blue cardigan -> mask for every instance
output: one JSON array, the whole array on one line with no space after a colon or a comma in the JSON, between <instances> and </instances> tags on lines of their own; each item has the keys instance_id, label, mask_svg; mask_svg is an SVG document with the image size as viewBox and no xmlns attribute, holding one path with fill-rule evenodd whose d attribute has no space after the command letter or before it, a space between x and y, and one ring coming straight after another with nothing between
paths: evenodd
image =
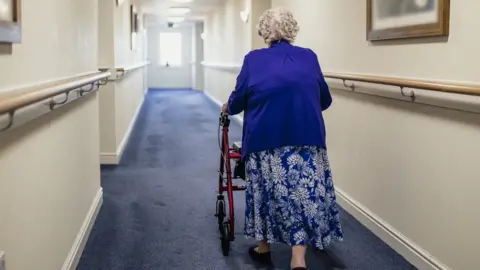
<instances>
[{"instance_id":1,"label":"blue cardigan","mask_svg":"<svg viewBox=\"0 0 480 270\"><path fill-rule=\"evenodd\" d=\"M235 89L230 95L227 105L227 110L230 115L238 114L244 111L243 139L242 144L242 155L287 146L318 146L326 148L326 133L322 111L327 109L332 103L332 98L327 84L324 78L316 55L312 50L292 45L285 41L273 43L270 48L255 50L246 55L240 72L237 78Z\"/></svg>"}]
</instances>

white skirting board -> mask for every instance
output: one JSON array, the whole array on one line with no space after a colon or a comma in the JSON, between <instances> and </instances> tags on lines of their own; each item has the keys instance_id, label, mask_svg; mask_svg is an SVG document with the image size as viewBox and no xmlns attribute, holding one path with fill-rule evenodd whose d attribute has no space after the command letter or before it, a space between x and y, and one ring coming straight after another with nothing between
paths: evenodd
<instances>
[{"instance_id":1,"label":"white skirting board","mask_svg":"<svg viewBox=\"0 0 480 270\"><path fill-rule=\"evenodd\" d=\"M337 202L349 213L353 216L361 223L407 260L419 269L424 270L452 270L444 265L437 259L431 255L390 225L357 201L352 198L346 193L338 187L335 187L337 199Z\"/></svg>"},{"instance_id":2,"label":"white skirting board","mask_svg":"<svg viewBox=\"0 0 480 270\"><path fill-rule=\"evenodd\" d=\"M119 154L118 154L114 152L104 152L100 153L100 163L103 164L119 164Z\"/></svg>"},{"instance_id":3,"label":"white skirting board","mask_svg":"<svg viewBox=\"0 0 480 270\"><path fill-rule=\"evenodd\" d=\"M431 255L390 225L361 204L352 198L346 193L337 187L335 186L338 203L349 213L376 235L407 260L419 269L424 270L452 270ZM220 107L222 106L222 103L209 93L204 91L205 95ZM243 124L243 118L239 115L232 117L241 124Z\"/></svg>"},{"instance_id":4,"label":"white skirting board","mask_svg":"<svg viewBox=\"0 0 480 270\"><path fill-rule=\"evenodd\" d=\"M75 270L81 257L84 248L86 244L91 231L97 217L99 211L103 202L103 191L101 187L100 187L92 203L90 208L77 236L71 249L63 265L62 270Z\"/></svg>"},{"instance_id":5,"label":"white skirting board","mask_svg":"<svg viewBox=\"0 0 480 270\"><path fill-rule=\"evenodd\" d=\"M120 162L132 131L144 102L144 98L142 98L142 99L136 110L136 111L125 133L123 138L116 151L117 152L101 152L100 155L100 163L103 164L119 164Z\"/></svg>"}]
</instances>

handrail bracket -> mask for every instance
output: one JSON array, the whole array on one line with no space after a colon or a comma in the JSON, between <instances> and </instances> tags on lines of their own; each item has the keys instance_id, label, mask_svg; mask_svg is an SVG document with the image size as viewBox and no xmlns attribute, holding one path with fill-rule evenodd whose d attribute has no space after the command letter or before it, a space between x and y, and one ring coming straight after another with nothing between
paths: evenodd
<instances>
[{"instance_id":1,"label":"handrail bracket","mask_svg":"<svg viewBox=\"0 0 480 270\"><path fill-rule=\"evenodd\" d=\"M400 86L400 91L402 96L407 97L409 97L413 103L415 101L416 97L415 93L413 89L410 90L410 94L408 96L404 91L404 87L402 86Z\"/></svg>"},{"instance_id":2,"label":"handrail bracket","mask_svg":"<svg viewBox=\"0 0 480 270\"><path fill-rule=\"evenodd\" d=\"M93 83L90 83L90 87L87 89L82 88L85 86L80 87L80 89L78 91L79 95L82 96L86 93L90 92L96 88L95 86L95 82L91 82ZM100 84L100 82L96 83L99 84Z\"/></svg>"},{"instance_id":3,"label":"handrail bracket","mask_svg":"<svg viewBox=\"0 0 480 270\"><path fill-rule=\"evenodd\" d=\"M7 130L11 127L12 127L14 122L14 118L15 110L11 110L13 111L8 112L8 122L4 127L0 127L0 132L6 131Z\"/></svg>"},{"instance_id":4,"label":"handrail bracket","mask_svg":"<svg viewBox=\"0 0 480 270\"><path fill-rule=\"evenodd\" d=\"M347 88L348 88L352 91L355 91L355 85L354 83L348 84L347 84L345 79L341 80L343 81L343 85Z\"/></svg>"},{"instance_id":5,"label":"handrail bracket","mask_svg":"<svg viewBox=\"0 0 480 270\"><path fill-rule=\"evenodd\" d=\"M107 78L99 80L98 83L97 87L98 86L102 85L101 86L107 85L109 80L108 77Z\"/></svg>"},{"instance_id":6,"label":"handrail bracket","mask_svg":"<svg viewBox=\"0 0 480 270\"><path fill-rule=\"evenodd\" d=\"M117 78L119 79L125 76L125 70L123 69L117 69Z\"/></svg>"},{"instance_id":7,"label":"handrail bracket","mask_svg":"<svg viewBox=\"0 0 480 270\"><path fill-rule=\"evenodd\" d=\"M59 102L55 101L54 98L55 97L52 97L50 102L49 104L50 110L54 110L55 108L55 106L64 104L68 102L69 95L70 91L67 91L65 94L65 99Z\"/></svg>"}]
</instances>

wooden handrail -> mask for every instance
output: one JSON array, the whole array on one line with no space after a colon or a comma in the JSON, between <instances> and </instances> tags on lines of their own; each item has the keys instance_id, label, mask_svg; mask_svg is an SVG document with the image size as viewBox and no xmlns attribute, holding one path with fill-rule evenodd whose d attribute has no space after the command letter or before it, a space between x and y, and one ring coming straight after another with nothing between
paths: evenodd
<instances>
[{"instance_id":1,"label":"wooden handrail","mask_svg":"<svg viewBox=\"0 0 480 270\"><path fill-rule=\"evenodd\" d=\"M458 84L435 82L423 81L411 79L377 76L357 74L338 73L330 72L326 72L323 74L325 78L336 79L346 81L352 81L394 86L406 88L410 88L427 90L469 95L480 96L480 85L474 85Z\"/></svg>"},{"instance_id":2,"label":"wooden handrail","mask_svg":"<svg viewBox=\"0 0 480 270\"><path fill-rule=\"evenodd\" d=\"M146 61L144 62L143 62L129 66L125 67L121 67L117 68L116 69L117 72L121 72L123 73L132 71L136 69L141 68L150 64L150 62Z\"/></svg>"},{"instance_id":3,"label":"wooden handrail","mask_svg":"<svg viewBox=\"0 0 480 270\"><path fill-rule=\"evenodd\" d=\"M93 88L93 84L98 82L100 84L101 81L106 81L111 74L110 72L104 72L98 71L87 75L83 75L59 81L59 82L45 84L40 86L26 88L18 90L6 92L0 94L0 115L8 113L12 115L16 110L59 95L68 93L73 90L89 85Z\"/></svg>"},{"instance_id":4,"label":"wooden handrail","mask_svg":"<svg viewBox=\"0 0 480 270\"><path fill-rule=\"evenodd\" d=\"M220 62L213 62L203 61L202 60L201 65L207 68L217 69L222 70L233 72L239 72L242 66L242 63L238 63L232 62L234 63Z\"/></svg>"}]
</instances>

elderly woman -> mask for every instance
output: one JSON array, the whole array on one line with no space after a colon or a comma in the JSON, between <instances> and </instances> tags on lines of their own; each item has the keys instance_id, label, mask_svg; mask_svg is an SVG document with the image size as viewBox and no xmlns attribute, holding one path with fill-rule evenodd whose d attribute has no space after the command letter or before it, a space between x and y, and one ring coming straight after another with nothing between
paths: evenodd
<instances>
[{"instance_id":1,"label":"elderly woman","mask_svg":"<svg viewBox=\"0 0 480 270\"><path fill-rule=\"evenodd\" d=\"M257 33L268 43L268 48L251 51L246 55L234 89L229 98L228 103L223 105L223 112L232 115L238 114L244 111L244 118L242 151L246 164L246 204L245 235L260 241L258 245L250 248L249 252L253 259L265 263L270 263L270 253L269 244L279 242L292 246L291 269L306 269L305 255L307 243L324 250L334 240L342 240L343 236L336 201L333 181L326 149L325 128L322 112L331 106L332 98L324 78L316 55L312 50L292 45L299 30L297 23L290 12L280 9L270 9L261 16Z\"/></svg>"}]
</instances>

